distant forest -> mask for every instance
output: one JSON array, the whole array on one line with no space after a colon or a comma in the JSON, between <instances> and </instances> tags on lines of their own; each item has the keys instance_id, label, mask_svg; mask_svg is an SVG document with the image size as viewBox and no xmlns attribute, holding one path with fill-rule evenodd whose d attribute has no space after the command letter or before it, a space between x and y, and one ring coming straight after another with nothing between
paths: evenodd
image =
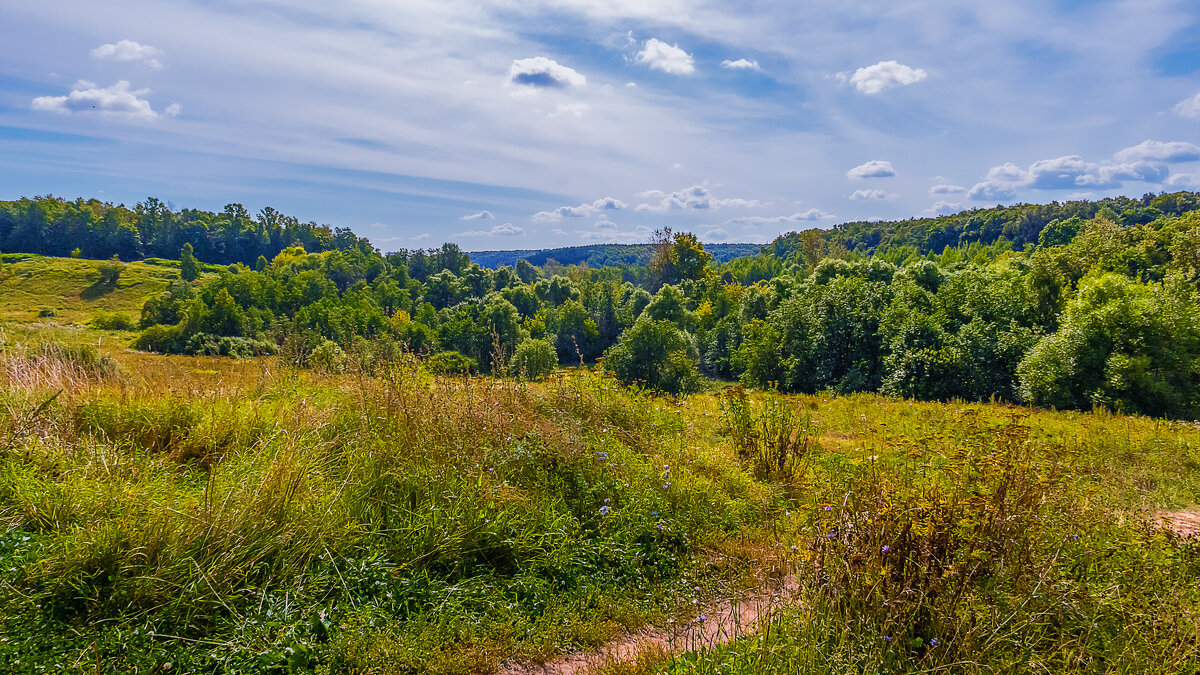
<instances>
[{"instance_id":1,"label":"distant forest","mask_svg":"<svg viewBox=\"0 0 1200 675\"><path fill-rule=\"evenodd\" d=\"M348 230L304 223L266 208L254 217L234 203L220 213L170 210L153 198L131 209L92 201L39 198L0 203L0 240L4 251L130 260L150 256L181 259L181 278L142 310L137 347L153 351L240 356L283 350L293 361L323 368L372 368L401 350L424 353L435 370L538 377L558 363L592 365L598 359L621 380L675 394L705 387L703 376L788 391L844 393L875 390L891 396L930 399L1002 400L1082 410L1098 406L1134 413L1196 419L1200 412L1200 193L1179 193L974 210L944 217L855 224L785 234L761 249L722 263L693 234L659 231L647 246L647 261L568 264L545 251L541 266L524 259L489 270L450 243L436 249L382 253Z\"/></svg>"}]
</instances>

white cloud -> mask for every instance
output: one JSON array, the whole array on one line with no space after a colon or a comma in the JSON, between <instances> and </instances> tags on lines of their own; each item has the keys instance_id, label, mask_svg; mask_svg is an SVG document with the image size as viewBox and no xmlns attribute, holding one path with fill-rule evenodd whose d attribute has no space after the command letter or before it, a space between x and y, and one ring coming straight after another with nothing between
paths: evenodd
<instances>
[{"instance_id":1,"label":"white cloud","mask_svg":"<svg viewBox=\"0 0 1200 675\"><path fill-rule=\"evenodd\" d=\"M131 90L129 81L121 80L110 87L102 88L91 82L80 80L74 86L72 91L67 96L45 96L32 99L32 109L65 114L76 112L97 112L109 116L133 119L154 119L159 116L151 107L150 103L141 97L149 93L149 89Z\"/></svg>"},{"instance_id":2,"label":"white cloud","mask_svg":"<svg viewBox=\"0 0 1200 675\"><path fill-rule=\"evenodd\" d=\"M514 60L508 73L509 83L537 88L556 88L579 87L586 85L586 77L571 68L560 64L556 61L542 56Z\"/></svg>"},{"instance_id":3,"label":"white cloud","mask_svg":"<svg viewBox=\"0 0 1200 675\"><path fill-rule=\"evenodd\" d=\"M495 218L494 214L486 210L484 210L477 213L466 215L459 218L459 220L465 221L480 220L491 220Z\"/></svg>"},{"instance_id":4,"label":"white cloud","mask_svg":"<svg viewBox=\"0 0 1200 675\"><path fill-rule=\"evenodd\" d=\"M554 112L548 115L549 118L564 116L569 116L577 118L581 118L590 107L584 103L570 103L568 104L558 104Z\"/></svg>"},{"instance_id":5,"label":"white cloud","mask_svg":"<svg viewBox=\"0 0 1200 675\"><path fill-rule=\"evenodd\" d=\"M888 193L886 191L877 189L858 189L848 197L853 200L885 200L897 198L898 194Z\"/></svg>"},{"instance_id":6,"label":"white cloud","mask_svg":"<svg viewBox=\"0 0 1200 675\"><path fill-rule=\"evenodd\" d=\"M733 218L726 222L727 225L740 225L752 227L764 225L778 225L793 224L805 222L812 222L834 218L835 216L815 208L785 216L765 217L752 216Z\"/></svg>"},{"instance_id":7,"label":"white cloud","mask_svg":"<svg viewBox=\"0 0 1200 675\"><path fill-rule=\"evenodd\" d=\"M931 215L949 215L962 210L962 205L958 203L953 203L945 201L937 201L928 209L924 212Z\"/></svg>"},{"instance_id":8,"label":"white cloud","mask_svg":"<svg viewBox=\"0 0 1200 675\"><path fill-rule=\"evenodd\" d=\"M650 68L657 69L669 74L678 75L691 75L694 71L694 60L692 56L676 45L671 45L654 38L647 40L642 50L637 53L636 62L648 64Z\"/></svg>"},{"instance_id":9,"label":"white cloud","mask_svg":"<svg viewBox=\"0 0 1200 675\"><path fill-rule=\"evenodd\" d=\"M589 204L585 203L577 206L562 206L550 211L543 211L535 213L531 218L534 222L557 222L565 218L578 218L594 216L597 212L622 210L628 206L618 198L606 197L596 200Z\"/></svg>"},{"instance_id":10,"label":"white cloud","mask_svg":"<svg viewBox=\"0 0 1200 675\"><path fill-rule=\"evenodd\" d=\"M104 44L90 51L91 57L100 60L106 60L124 62L141 61L154 70L158 70L163 67L158 58L163 53L158 49L149 45L143 45L127 39L123 39L114 44Z\"/></svg>"},{"instance_id":11,"label":"white cloud","mask_svg":"<svg viewBox=\"0 0 1200 675\"><path fill-rule=\"evenodd\" d=\"M1167 184L1173 187L1200 188L1200 173L1194 174L1175 174L1170 176L1166 181Z\"/></svg>"},{"instance_id":12,"label":"white cloud","mask_svg":"<svg viewBox=\"0 0 1200 675\"><path fill-rule=\"evenodd\" d=\"M889 161L877 160L872 160L849 170L846 175L851 179L860 180L868 178L882 178L895 176L896 173Z\"/></svg>"},{"instance_id":13,"label":"white cloud","mask_svg":"<svg viewBox=\"0 0 1200 675\"><path fill-rule=\"evenodd\" d=\"M967 192L967 188L961 186L949 184L940 184L930 187L929 192L932 195L938 195L961 194Z\"/></svg>"},{"instance_id":14,"label":"white cloud","mask_svg":"<svg viewBox=\"0 0 1200 675\"><path fill-rule=\"evenodd\" d=\"M460 236L474 237L479 236L517 236L525 234L523 228L515 226L510 223L494 226L489 230L480 230L463 232Z\"/></svg>"},{"instance_id":15,"label":"white cloud","mask_svg":"<svg viewBox=\"0 0 1200 675\"><path fill-rule=\"evenodd\" d=\"M172 103L164 110L164 114L170 117L178 117L182 112L182 105L178 103Z\"/></svg>"},{"instance_id":16,"label":"white cloud","mask_svg":"<svg viewBox=\"0 0 1200 675\"><path fill-rule=\"evenodd\" d=\"M893 87L910 85L921 81L927 78L927 72L921 69L915 69L892 60L882 61L874 65L860 68L852 75L848 77L843 73L838 74L838 79L854 86L859 92L869 95L874 95Z\"/></svg>"},{"instance_id":17,"label":"white cloud","mask_svg":"<svg viewBox=\"0 0 1200 675\"><path fill-rule=\"evenodd\" d=\"M1182 117L1200 120L1200 91L1197 94L1178 103L1173 109L1175 113Z\"/></svg>"},{"instance_id":18,"label":"white cloud","mask_svg":"<svg viewBox=\"0 0 1200 675\"><path fill-rule=\"evenodd\" d=\"M733 70L747 70L762 71L758 61L742 58L735 60L723 60L720 67Z\"/></svg>"},{"instance_id":19,"label":"white cloud","mask_svg":"<svg viewBox=\"0 0 1200 675\"><path fill-rule=\"evenodd\" d=\"M599 230L608 230L617 229L620 227L615 223L611 221L603 220L595 223L594 227Z\"/></svg>"},{"instance_id":20,"label":"white cloud","mask_svg":"<svg viewBox=\"0 0 1200 675\"><path fill-rule=\"evenodd\" d=\"M1200 147L1191 143L1178 141L1172 142L1164 142L1152 140L1147 140L1137 145L1121 150L1114 155L1114 159L1119 162L1153 161L1160 162L1185 162L1200 159Z\"/></svg>"},{"instance_id":21,"label":"white cloud","mask_svg":"<svg viewBox=\"0 0 1200 675\"><path fill-rule=\"evenodd\" d=\"M716 199L706 186L695 185L669 194L659 190L652 190L640 193L636 197L648 200L658 200L645 202L637 205L636 210L660 213L670 211L691 210L695 211L720 209L726 207L743 207L752 208L764 206L760 201L736 198Z\"/></svg>"},{"instance_id":22,"label":"white cloud","mask_svg":"<svg viewBox=\"0 0 1200 675\"><path fill-rule=\"evenodd\" d=\"M984 180L974 186L967 195L971 200L1004 201L1016 199L1016 189L1053 190L1065 190L1083 187L1108 189L1120 187L1124 180L1157 184L1166 180L1169 172L1164 164L1139 160L1120 164L1088 162L1076 154L1034 162L1027 170L1010 162L990 168ZM1135 159L1139 157L1178 158L1187 156L1186 143L1168 144L1149 141L1117 153L1118 159Z\"/></svg>"},{"instance_id":23,"label":"white cloud","mask_svg":"<svg viewBox=\"0 0 1200 675\"><path fill-rule=\"evenodd\" d=\"M715 228L704 233L702 237L705 240L712 242L723 242L728 241L731 237L730 233L726 230L722 228Z\"/></svg>"},{"instance_id":24,"label":"white cloud","mask_svg":"<svg viewBox=\"0 0 1200 675\"><path fill-rule=\"evenodd\" d=\"M431 238L432 235L429 233L421 233L409 238L413 241L419 241Z\"/></svg>"}]
</instances>

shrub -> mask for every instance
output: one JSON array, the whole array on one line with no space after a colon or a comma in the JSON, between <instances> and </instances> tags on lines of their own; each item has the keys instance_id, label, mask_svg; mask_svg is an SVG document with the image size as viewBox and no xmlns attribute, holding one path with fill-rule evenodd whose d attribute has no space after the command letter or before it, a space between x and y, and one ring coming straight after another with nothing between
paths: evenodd
<instances>
[{"instance_id":1,"label":"shrub","mask_svg":"<svg viewBox=\"0 0 1200 675\"><path fill-rule=\"evenodd\" d=\"M696 348L689 338L672 323L664 320L655 320L643 315L631 327L623 333L618 343L605 353L604 367L614 373L618 380L626 384L639 382L650 388L672 394L692 393L701 389L702 383L695 360Z\"/></svg>"},{"instance_id":2,"label":"shrub","mask_svg":"<svg viewBox=\"0 0 1200 675\"><path fill-rule=\"evenodd\" d=\"M476 361L456 351L444 351L430 357L427 362L429 369L436 374L451 375L468 375L478 371L478 365Z\"/></svg>"},{"instance_id":3,"label":"shrub","mask_svg":"<svg viewBox=\"0 0 1200 675\"><path fill-rule=\"evenodd\" d=\"M99 311L93 318L89 324L94 328L105 330L120 330L125 331L134 330L136 326L132 318L127 314L123 312L111 312Z\"/></svg>"},{"instance_id":4,"label":"shrub","mask_svg":"<svg viewBox=\"0 0 1200 675\"><path fill-rule=\"evenodd\" d=\"M528 339L521 343L517 348L511 361L512 372L523 378L533 380L539 380L552 372L557 365L557 357L554 347L547 339Z\"/></svg>"},{"instance_id":5,"label":"shrub","mask_svg":"<svg viewBox=\"0 0 1200 675\"><path fill-rule=\"evenodd\" d=\"M163 353L171 353L179 351L180 343L182 336L182 329L178 326L156 324L145 329L133 342L131 346L135 349Z\"/></svg>"}]
</instances>

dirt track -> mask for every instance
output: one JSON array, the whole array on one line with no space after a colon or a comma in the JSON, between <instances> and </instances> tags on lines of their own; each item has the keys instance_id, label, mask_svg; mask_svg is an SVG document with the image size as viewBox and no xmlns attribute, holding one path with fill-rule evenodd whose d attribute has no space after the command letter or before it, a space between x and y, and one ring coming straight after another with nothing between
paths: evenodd
<instances>
[{"instance_id":1,"label":"dirt track","mask_svg":"<svg viewBox=\"0 0 1200 675\"><path fill-rule=\"evenodd\" d=\"M776 609L789 603L795 596L798 589L794 577L788 576L776 590L749 594L700 608L697 619L685 625L679 625L669 628L647 628L621 636L597 648L585 652L561 656L542 664L528 664L506 663L499 670L500 675L582 675L604 664L633 662L642 654L680 653L701 647L723 644L758 631L764 619Z\"/></svg>"}]
</instances>

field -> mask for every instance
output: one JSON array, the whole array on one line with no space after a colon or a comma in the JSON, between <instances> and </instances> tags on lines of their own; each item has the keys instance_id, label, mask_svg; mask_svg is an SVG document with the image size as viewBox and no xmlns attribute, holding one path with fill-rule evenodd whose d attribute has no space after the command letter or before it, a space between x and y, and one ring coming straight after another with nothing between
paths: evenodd
<instances>
[{"instance_id":1,"label":"field","mask_svg":"<svg viewBox=\"0 0 1200 675\"><path fill-rule=\"evenodd\" d=\"M179 278L178 263L144 261L125 264L115 284L100 281L99 261L17 254L9 254L2 257L7 264L0 268L0 321L26 323L40 321L51 324L82 324L91 321L98 312L120 312L128 314L136 322L145 301L166 289L170 281Z\"/></svg>"},{"instance_id":2,"label":"field","mask_svg":"<svg viewBox=\"0 0 1200 675\"><path fill-rule=\"evenodd\" d=\"M779 395L711 381L707 391L676 400L621 385L598 370L560 369L544 382L433 375L418 356L371 360L351 350L337 372L296 368L284 356L247 359L154 355L126 349L134 333L80 325L107 311L137 315L141 303L179 275L172 266L129 264L112 287L96 290L100 263L35 257L4 267L0 359L0 659L14 673L436 673L1155 672L1188 673L1200 670L1200 546L1184 527L1165 527L1164 513L1186 523L1200 502L1200 423L1096 413L1057 412L1000 404L918 402L871 395Z\"/></svg>"},{"instance_id":3,"label":"field","mask_svg":"<svg viewBox=\"0 0 1200 675\"><path fill-rule=\"evenodd\" d=\"M598 668L610 672L907 672L940 668L966 673L1024 670L1195 672L1197 662L1200 567L1196 545L1154 524L1155 513L1200 502L1200 429L1195 424L1097 414L1057 413L997 405L920 403L865 396L831 398L716 391L677 401L626 389L591 371L563 371L546 384L432 376L410 358L374 373L325 374L288 368L275 359L235 360L115 352L111 360L75 349L46 349L9 337L0 366L5 426L0 464L0 514L6 531L0 549L0 659L19 672L484 672L594 647L644 624L686 625L716 602L790 584L789 598L740 641L712 635Z\"/></svg>"}]
</instances>

